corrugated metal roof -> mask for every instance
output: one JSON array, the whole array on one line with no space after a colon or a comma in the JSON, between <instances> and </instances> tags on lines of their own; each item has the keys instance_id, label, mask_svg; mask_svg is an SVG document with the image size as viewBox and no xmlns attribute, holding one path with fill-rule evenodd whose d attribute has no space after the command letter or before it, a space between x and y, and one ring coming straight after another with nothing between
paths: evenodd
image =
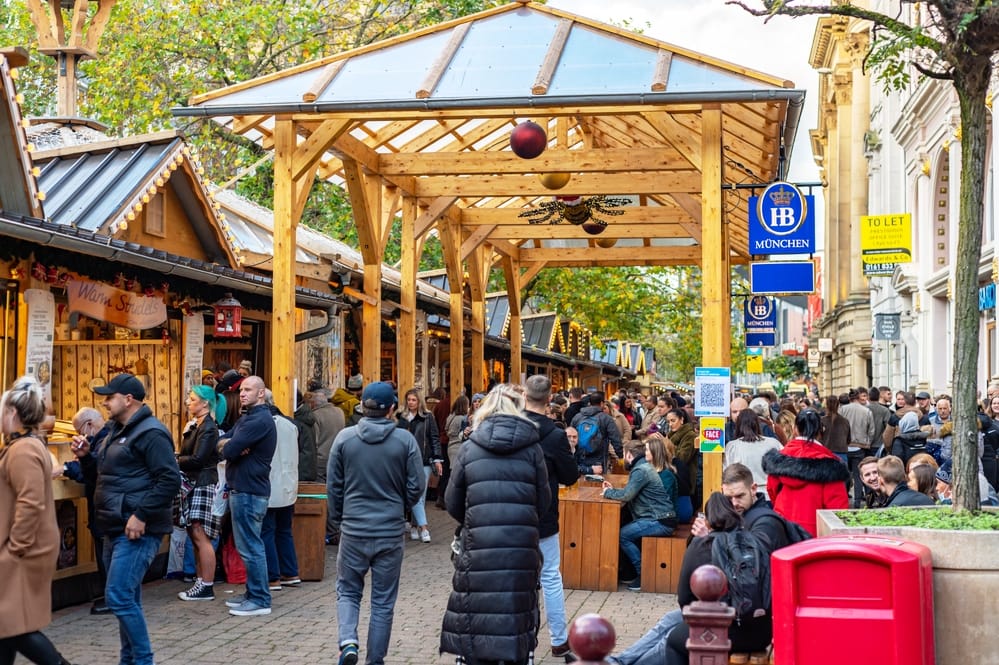
<instances>
[{"instance_id":1,"label":"corrugated metal roof","mask_svg":"<svg viewBox=\"0 0 999 665\"><path fill-rule=\"evenodd\" d=\"M175 131L69 146L35 153L32 160L40 169L39 188L45 195L43 209L46 219L63 226L112 236L135 210L148 203L149 198L164 188L170 188L178 199L204 252L212 261L232 267L237 264L233 246L226 242L221 220L215 213L208 194L186 149L183 139Z\"/></svg>"}]
</instances>

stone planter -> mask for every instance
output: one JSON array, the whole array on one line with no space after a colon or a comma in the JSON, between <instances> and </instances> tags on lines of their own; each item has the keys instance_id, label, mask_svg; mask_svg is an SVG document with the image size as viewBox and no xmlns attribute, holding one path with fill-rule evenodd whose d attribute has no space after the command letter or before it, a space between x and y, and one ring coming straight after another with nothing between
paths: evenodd
<instances>
[{"instance_id":1,"label":"stone planter","mask_svg":"<svg viewBox=\"0 0 999 665\"><path fill-rule=\"evenodd\" d=\"M999 636L992 611L999 596L999 531L960 531L891 526L846 526L832 510L819 510L817 516L818 536L844 536L863 534L890 536L926 545L932 553L933 571L934 633L937 665L985 665L996 663L999 658Z\"/></svg>"}]
</instances>

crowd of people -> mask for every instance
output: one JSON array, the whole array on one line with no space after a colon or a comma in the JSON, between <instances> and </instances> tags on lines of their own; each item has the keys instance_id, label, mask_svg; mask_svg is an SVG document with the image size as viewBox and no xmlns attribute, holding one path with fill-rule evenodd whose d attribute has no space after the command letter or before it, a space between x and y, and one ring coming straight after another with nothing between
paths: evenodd
<instances>
[{"instance_id":1,"label":"crowd of people","mask_svg":"<svg viewBox=\"0 0 999 665\"><path fill-rule=\"evenodd\" d=\"M435 391L430 408L418 388L400 393L392 383L365 383L355 374L336 392L311 383L290 417L280 413L263 381L247 362L206 372L184 401L190 420L177 443L145 404L145 386L137 377L124 373L93 389L107 415L86 407L74 416L73 461L53 470L40 429L46 412L40 385L31 377L19 379L0 399L4 445L0 450L0 496L31 509L6 512L0 572L22 580L27 594L0 623L0 663L12 662L17 652L46 665L66 662L41 631L51 619L50 588L58 546L50 479L62 473L83 483L104 593L91 612L114 614L120 627L121 663L145 665L154 661L141 603L141 583L165 536L181 527L190 547L184 570L193 586L178 594L180 601L213 601L221 543L230 537L245 578L245 592L226 601L228 612L239 617L270 614L272 591L301 583L292 532L293 509L300 480L325 483L328 499L327 543L337 545L338 665L359 663L358 622L365 581L370 573L371 605L364 663L379 665L388 652L406 537L429 544L428 498L452 517L453 587L442 622L439 649L470 665L520 665L531 661L541 623L538 597L542 594L553 654L572 663L559 558L559 489L583 478L602 483L602 495L623 505L620 536L622 580L630 590L641 590L641 539L674 534L679 524L690 524L691 535L680 574L679 605L691 603L690 577L699 564L724 562L733 553L755 563L753 580L769 580L769 552L816 534L816 510L825 508L919 506L951 501L952 403L947 395L859 388L826 400L782 399L770 394L732 398L723 459L722 491L707 497L704 513L695 515L703 485L696 421L687 396L572 390L554 393L549 378L534 374L522 385L500 384L470 397ZM686 628L679 608L667 613L641 640L608 660L621 665L686 662ZM999 385L979 409L979 480L983 503L994 504L999 440ZM735 622L729 633L735 649L756 650L770 642L769 605L745 590L746 621ZM614 484L606 476L623 470L628 480Z\"/></svg>"}]
</instances>

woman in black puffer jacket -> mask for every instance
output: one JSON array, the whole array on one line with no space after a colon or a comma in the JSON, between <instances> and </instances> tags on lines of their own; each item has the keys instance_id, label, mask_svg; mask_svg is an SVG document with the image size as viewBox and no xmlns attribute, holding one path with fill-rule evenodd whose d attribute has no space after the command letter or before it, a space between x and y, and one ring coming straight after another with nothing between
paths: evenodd
<instances>
[{"instance_id":1,"label":"woman in black puffer jacket","mask_svg":"<svg viewBox=\"0 0 999 665\"><path fill-rule=\"evenodd\" d=\"M537 592L542 561L538 545L539 516L545 511L551 499L544 454L539 444L537 427L522 414L524 399L520 392L506 383L492 389L473 416L473 430L467 443L460 448L446 493L447 510L460 524L460 554L456 556L452 590L443 622L439 651L459 655L459 661L472 665L490 665L501 662L510 665L526 664L537 643L539 620Z\"/></svg>"}]
</instances>

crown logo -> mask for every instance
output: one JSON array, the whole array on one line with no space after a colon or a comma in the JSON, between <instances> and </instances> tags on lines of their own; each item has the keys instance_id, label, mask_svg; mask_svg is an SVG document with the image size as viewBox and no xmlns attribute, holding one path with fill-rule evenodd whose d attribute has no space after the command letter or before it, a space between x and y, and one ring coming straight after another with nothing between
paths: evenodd
<instances>
[{"instance_id":1,"label":"crown logo","mask_svg":"<svg viewBox=\"0 0 999 665\"><path fill-rule=\"evenodd\" d=\"M794 195L792 191L782 187L770 193L769 197L775 205L782 207L790 205L792 199Z\"/></svg>"}]
</instances>

